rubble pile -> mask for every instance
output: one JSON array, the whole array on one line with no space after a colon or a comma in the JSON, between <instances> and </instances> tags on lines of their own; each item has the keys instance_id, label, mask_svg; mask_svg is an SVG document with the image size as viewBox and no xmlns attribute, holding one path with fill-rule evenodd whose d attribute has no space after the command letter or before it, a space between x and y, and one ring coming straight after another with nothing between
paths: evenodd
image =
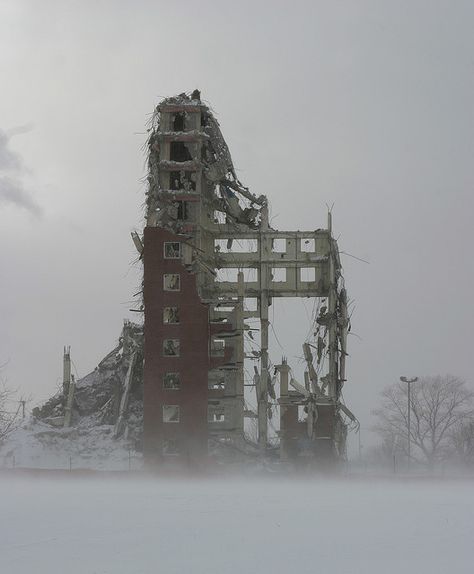
<instances>
[{"instance_id":1,"label":"rubble pile","mask_svg":"<svg viewBox=\"0 0 474 574\"><path fill-rule=\"evenodd\" d=\"M0 448L0 466L11 466L15 463L25 466L42 466L57 467L57 463L64 466L67 456L71 457L82 466L97 468L107 467L107 463L127 460L131 451L140 458L143 429L143 326L125 320L118 344L98 365L91 373L75 382L73 375L70 386L66 385L43 405L33 409L31 417L12 433ZM69 421L67 416L68 398L71 402L71 415Z\"/></svg>"}]
</instances>

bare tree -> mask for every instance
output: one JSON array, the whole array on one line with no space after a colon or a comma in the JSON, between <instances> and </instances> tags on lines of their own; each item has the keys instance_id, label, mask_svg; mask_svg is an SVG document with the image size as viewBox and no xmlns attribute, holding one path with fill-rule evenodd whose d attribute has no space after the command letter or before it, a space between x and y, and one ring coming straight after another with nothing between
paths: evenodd
<instances>
[{"instance_id":1,"label":"bare tree","mask_svg":"<svg viewBox=\"0 0 474 574\"><path fill-rule=\"evenodd\" d=\"M457 460L466 466L474 466L474 420L473 418L461 421L455 425L449 434L450 440L454 448Z\"/></svg>"},{"instance_id":2,"label":"bare tree","mask_svg":"<svg viewBox=\"0 0 474 574\"><path fill-rule=\"evenodd\" d=\"M410 409L411 415L410 436L413 449L411 457L432 467L439 461L447 457L453 450L453 432L460 424L473 420L474 414L474 394L463 380L450 375L425 377L418 380L411 388L411 400ZM378 419L374 429L384 440L397 445L397 450L401 450L408 456L408 391L406 383L398 382L383 390L381 406L373 412Z\"/></svg>"},{"instance_id":3,"label":"bare tree","mask_svg":"<svg viewBox=\"0 0 474 574\"><path fill-rule=\"evenodd\" d=\"M17 395L15 391L7 387L4 381L0 379L0 442L13 430L15 429L20 419L20 403L17 408L12 408L15 403L14 398Z\"/></svg>"}]
</instances>

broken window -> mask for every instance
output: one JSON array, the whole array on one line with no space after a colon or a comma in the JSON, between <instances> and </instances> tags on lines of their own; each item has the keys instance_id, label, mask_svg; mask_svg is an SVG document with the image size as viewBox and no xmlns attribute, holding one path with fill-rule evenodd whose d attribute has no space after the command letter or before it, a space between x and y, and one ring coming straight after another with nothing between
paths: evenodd
<instances>
[{"instance_id":1,"label":"broken window","mask_svg":"<svg viewBox=\"0 0 474 574\"><path fill-rule=\"evenodd\" d=\"M224 355L225 347L225 340L221 339L212 339L211 342L211 346L210 350L211 352L211 356L220 356Z\"/></svg>"},{"instance_id":2,"label":"broken window","mask_svg":"<svg viewBox=\"0 0 474 574\"><path fill-rule=\"evenodd\" d=\"M162 451L163 455L178 455L180 454L180 450L178 441L175 439L165 439L163 442L163 446Z\"/></svg>"},{"instance_id":3,"label":"broken window","mask_svg":"<svg viewBox=\"0 0 474 574\"><path fill-rule=\"evenodd\" d=\"M164 245L164 257L167 259L179 259L181 256L181 243L177 242L165 242Z\"/></svg>"},{"instance_id":4,"label":"broken window","mask_svg":"<svg viewBox=\"0 0 474 574\"><path fill-rule=\"evenodd\" d=\"M208 422L213 423L225 422L225 411L224 407L216 407L212 406L214 407L209 407L208 412Z\"/></svg>"},{"instance_id":5,"label":"broken window","mask_svg":"<svg viewBox=\"0 0 474 574\"><path fill-rule=\"evenodd\" d=\"M185 131L185 112L178 112L172 116L172 127L173 131L177 132L181 132Z\"/></svg>"},{"instance_id":6,"label":"broken window","mask_svg":"<svg viewBox=\"0 0 474 574\"><path fill-rule=\"evenodd\" d=\"M164 281L163 283L165 292L166 291L180 291L180 275L178 274L164 274L163 279L164 277Z\"/></svg>"},{"instance_id":7,"label":"broken window","mask_svg":"<svg viewBox=\"0 0 474 574\"><path fill-rule=\"evenodd\" d=\"M214 212L214 223L219 224L225 224L226 222L226 213L222 211L216 210Z\"/></svg>"},{"instance_id":8,"label":"broken window","mask_svg":"<svg viewBox=\"0 0 474 574\"><path fill-rule=\"evenodd\" d=\"M225 388L225 379L224 375L223 375L218 378L210 381L209 381L208 385L208 389L213 390L224 390Z\"/></svg>"},{"instance_id":9,"label":"broken window","mask_svg":"<svg viewBox=\"0 0 474 574\"><path fill-rule=\"evenodd\" d=\"M165 339L163 342L163 355L168 357L173 356L178 357L180 354L180 341L177 339Z\"/></svg>"},{"instance_id":10,"label":"broken window","mask_svg":"<svg viewBox=\"0 0 474 574\"><path fill-rule=\"evenodd\" d=\"M185 142L179 141L170 142L170 161L181 162L190 161L193 159L189 149Z\"/></svg>"},{"instance_id":11,"label":"broken window","mask_svg":"<svg viewBox=\"0 0 474 574\"><path fill-rule=\"evenodd\" d=\"M179 324L180 320L179 319L179 308L177 307L164 307L163 312L163 323L166 324Z\"/></svg>"},{"instance_id":12,"label":"broken window","mask_svg":"<svg viewBox=\"0 0 474 574\"><path fill-rule=\"evenodd\" d=\"M298 405L298 422L305 422L307 418L307 414L303 405Z\"/></svg>"},{"instance_id":13,"label":"broken window","mask_svg":"<svg viewBox=\"0 0 474 574\"><path fill-rule=\"evenodd\" d=\"M258 239L248 239L234 240L231 238L227 239L215 239L215 251L225 253L256 253L258 250Z\"/></svg>"},{"instance_id":14,"label":"broken window","mask_svg":"<svg viewBox=\"0 0 474 574\"><path fill-rule=\"evenodd\" d=\"M163 423L180 423L180 407L177 405L163 405Z\"/></svg>"},{"instance_id":15,"label":"broken window","mask_svg":"<svg viewBox=\"0 0 474 574\"><path fill-rule=\"evenodd\" d=\"M164 374L163 379L163 388L166 390L179 390L180 388L180 374L176 372L169 372Z\"/></svg>"},{"instance_id":16,"label":"broken window","mask_svg":"<svg viewBox=\"0 0 474 574\"><path fill-rule=\"evenodd\" d=\"M181 221L185 221L189 219L189 213L188 202L184 201L178 201L177 203L176 201L177 213L177 220Z\"/></svg>"},{"instance_id":17,"label":"broken window","mask_svg":"<svg viewBox=\"0 0 474 574\"><path fill-rule=\"evenodd\" d=\"M214 313L215 312L230 313L236 308L233 306L228 306L219 304L213 308Z\"/></svg>"},{"instance_id":18,"label":"broken window","mask_svg":"<svg viewBox=\"0 0 474 574\"><path fill-rule=\"evenodd\" d=\"M179 190L192 191L196 190L196 172L192 171L183 171L170 171L170 180L169 189L179 191Z\"/></svg>"}]
</instances>

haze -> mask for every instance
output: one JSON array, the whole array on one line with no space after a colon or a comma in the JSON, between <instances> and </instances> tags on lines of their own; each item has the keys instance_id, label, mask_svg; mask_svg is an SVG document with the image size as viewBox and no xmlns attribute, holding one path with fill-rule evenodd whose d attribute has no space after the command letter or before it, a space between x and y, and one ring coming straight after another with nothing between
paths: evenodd
<instances>
[{"instance_id":1,"label":"haze","mask_svg":"<svg viewBox=\"0 0 474 574\"><path fill-rule=\"evenodd\" d=\"M0 95L0 363L8 383L37 404L53 394L61 377L62 345L69 344L78 376L86 375L115 343L124 318L137 319L132 295L138 291L141 277L129 231L141 228L144 193L146 121L160 98L197 88L216 112L241 179L255 194L266 194L271 202L272 226L282 229L315 229L326 226L327 206L333 206L334 228L342 251L370 262L343 255L347 288L355 304L345 400L367 429L379 389L403 376L451 373L472 381L471 342L473 274L471 251L474 123L474 5L469 1L247 2L65 2L1 1L0 6L0 56L2 76ZM272 354L275 363L283 353L298 367L302 343L309 327L304 304L298 301L275 304Z\"/></svg>"}]
</instances>

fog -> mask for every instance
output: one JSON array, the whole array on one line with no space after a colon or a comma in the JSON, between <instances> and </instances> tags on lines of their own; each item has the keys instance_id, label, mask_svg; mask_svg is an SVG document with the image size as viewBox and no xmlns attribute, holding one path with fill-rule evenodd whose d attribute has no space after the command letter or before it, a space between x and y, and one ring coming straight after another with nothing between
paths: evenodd
<instances>
[{"instance_id":1,"label":"fog","mask_svg":"<svg viewBox=\"0 0 474 574\"><path fill-rule=\"evenodd\" d=\"M36 404L53 395L60 377L62 345L70 345L77 375L85 375L116 342L123 318L137 319L129 310L141 276L129 231L142 228L145 124L159 98L198 88L216 112L241 179L256 194L266 193L271 203L272 226L282 229L314 229L325 226L327 205L333 206L334 225L343 257L347 288L355 304L345 400L367 431L379 389L404 374L411 376L451 372L472 382L470 347L474 308L469 303L474 286L470 252L473 207L474 37L472 33L474 6L471 2L310 1L278 2L110 2L98 3L9 0L0 3L0 50L3 76L0 98L0 364L6 363L1 376ZM308 322L302 301L276 303L272 320L280 343L272 340L272 362L287 354L296 368Z\"/></svg>"},{"instance_id":2,"label":"fog","mask_svg":"<svg viewBox=\"0 0 474 574\"><path fill-rule=\"evenodd\" d=\"M251 572L279 574L291 571L302 573L331 572L335 574L410 573L471 573L472 519L474 508L472 484L461 481L420 483L416 481L397 483L389 481L305 480L216 480L212 481L166 480L46 480L17 478L13 480L0 479L0 544L2 552L2 571L12 574L54 574L66 570L71 574L143 574L165 572L171 574L221 572L228 574Z\"/></svg>"}]
</instances>

